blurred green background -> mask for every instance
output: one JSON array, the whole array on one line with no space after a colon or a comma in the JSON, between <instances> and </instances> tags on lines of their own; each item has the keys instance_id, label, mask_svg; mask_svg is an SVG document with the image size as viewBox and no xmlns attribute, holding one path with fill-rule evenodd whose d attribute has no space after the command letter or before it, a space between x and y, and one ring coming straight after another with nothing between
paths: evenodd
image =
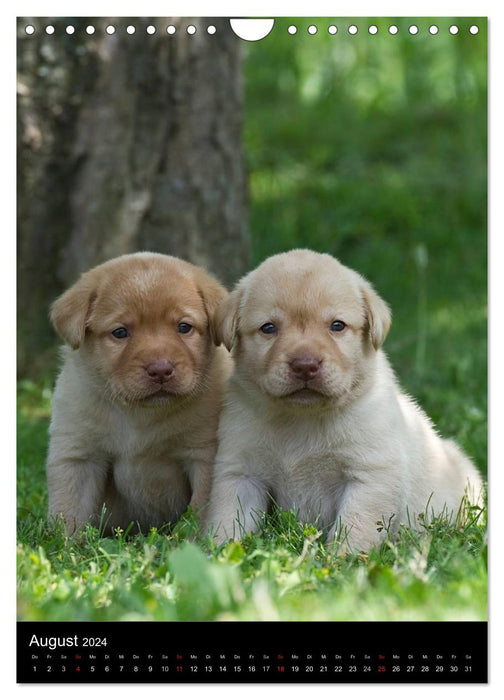
<instances>
[{"instance_id":1,"label":"blurred green background","mask_svg":"<svg viewBox=\"0 0 504 700\"><path fill-rule=\"evenodd\" d=\"M487 427L486 261L487 251L486 222L486 20L470 18L421 18L393 19L399 33L389 34L390 20L382 18L279 18L269 36L259 42L244 42L244 148L248 170L250 225L254 266L270 254L301 246L333 254L368 278L392 307L394 324L384 346L404 388L416 397L444 435L456 438L486 475ZM44 469L51 394L57 364L56 338L52 362L36 381L20 381L18 481L20 511L44 517L46 494ZM319 28L315 36L306 32L311 23ZM468 31L473 23L480 27L477 36ZM374 37L367 30L372 23L379 29ZM418 25L418 35L408 33L411 24ZM428 33L432 24L439 26L438 35ZM359 29L355 36L347 31L352 23ZM330 24L339 27L335 36L328 33ZM457 36L448 32L451 25L460 27ZM297 25L297 34L289 35L287 27Z\"/></svg>"},{"instance_id":2,"label":"blurred green background","mask_svg":"<svg viewBox=\"0 0 504 700\"><path fill-rule=\"evenodd\" d=\"M392 307L393 323L385 348L405 389L415 396L446 435L456 436L486 474L486 270L487 250L486 149L487 53L486 19L425 17L388 20L384 18L278 18L270 35L258 43L247 43L245 69L245 150L249 169L252 251L255 265L268 255L300 246L332 254L367 277ZM311 36L306 29L314 23L318 32ZM399 29L395 36L387 30L392 23ZM468 30L474 23L480 29L475 36ZM286 28L295 24L298 33L290 35ZM368 33L370 24L379 28L375 36ZM419 27L416 36L408 32L411 24ZM347 30L352 23L359 31L353 36ZM335 35L327 31L331 24L339 28ZM452 35L448 28L457 25L459 34ZM439 28L435 36L428 30L433 24Z\"/></svg>"},{"instance_id":3,"label":"blurred green background","mask_svg":"<svg viewBox=\"0 0 504 700\"><path fill-rule=\"evenodd\" d=\"M455 437L486 475L487 346L486 125L486 20L479 18L416 18L393 20L399 31L391 36L387 18L278 18L270 35L260 42L244 44L244 149L248 170L251 249L254 266L270 254L302 246L332 254L367 277L393 309L393 326L384 346L404 388L418 399L444 436ZM18 411L19 618L24 619L263 619L264 609L281 619L486 619L486 542L483 524L459 532L446 527L414 538L407 532L398 547L389 545L367 558L332 558L307 530L291 522L292 514L284 513L271 531L219 551L184 543L184 518L171 536L154 532L127 541L121 536L104 540L89 530L82 541L70 541L45 522L47 497L44 468L57 350L53 354L38 378L20 381ZM417 36L407 32L411 23L419 26ZM370 23L379 27L376 36L368 33ZM319 28L314 36L306 31L311 23ZM354 37L347 32L352 23L359 29ZM477 36L468 31L473 23L480 27ZM435 36L428 32L433 23L440 29ZM459 33L451 36L449 26L458 25ZM339 27L335 35L328 34L330 24ZM297 34L289 35L288 26L297 25ZM307 541L311 548L303 560Z\"/></svg>"}]
</instances>

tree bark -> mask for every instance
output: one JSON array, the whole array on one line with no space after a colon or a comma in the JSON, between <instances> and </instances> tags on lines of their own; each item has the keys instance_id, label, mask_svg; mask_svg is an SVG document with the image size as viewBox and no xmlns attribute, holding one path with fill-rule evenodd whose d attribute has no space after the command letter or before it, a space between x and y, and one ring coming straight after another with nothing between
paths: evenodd
<instances>
[{"instance_id":1,"label":"tree bark","mask_svg":"<svg viewBox=\"0 0 504 700\"><path fill-rule=\"evenodd\" d=\"M139 250L149 250L176 255L207 268L226 284L232 284L247 268L249 254L244 166L241 146L242 100L240 42L225 19L69 18L19 18L18 25L18 249L19 372L25 376L41 369L55 340L46 318L50 302L86 269L116 255ZM33 36L25 33L27 23L36 27ZM45 34L47 24L56 27L53 35ZM73 36L65 32L67 24L76 27ZM190 23L197 29L192 36L185 30ZM166 32L168 24L177 28L173 36ZM85 28L91 24L97 31L89 36ZM115 34L104 32L107 25L115 26ZM207 34L208 25L217 27L214 35ZM135 26L135 34L125 32L128 25ZM151 35L145 30L150 24L156 31Z\"/></svg>"}]
</instances>

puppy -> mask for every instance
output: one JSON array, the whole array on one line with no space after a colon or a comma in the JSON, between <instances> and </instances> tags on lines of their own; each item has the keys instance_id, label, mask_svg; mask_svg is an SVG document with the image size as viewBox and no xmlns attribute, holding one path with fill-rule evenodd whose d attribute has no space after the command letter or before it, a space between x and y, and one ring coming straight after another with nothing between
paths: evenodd
<instances>
[{"instance_id":1,"label":"puppy","mask_svg":"<svg viewBox=\"0 0 504 700\"><path fill-rule=\"evenodd\" d=\"M294 509L302 521L316 522L327 532L329 541L335 537L346 538L346 548L364 551L379 543L387 528L392 536L402 522L411 524L420 513L456 516L466 493L470 500L478 500L483 487L476 468L454 443L440 438L422 410L400 390L381 347L391 324L390 310L365 279L330 256L306 250L296 250L271 257L243 278L216 312L216 338L233 351L235 365L219 429L219 445L206 524L220 542L230 537L237 538L257 528L258 520L272 500L282 509Z\"/></svg>"},{"instance_id":2,"label":"puppy","mask_svg":"<svg viewBox=\"0 0 504 700\"><path fill-rule=\"evenodd\" d=\"M221 285L200 268L171 256L144 252L121 256L85 272L77 283L56 300L51 309L51 321L66 343L63 367L54 391L47 470L50 516L63 516L70 533L88 521L95 525L105 525L100 519L105 505L106 532L133 523L142 530L176 520L190 505L197 510L208 501L223 386L232 366L227 350L215 347L212 326L215 310L227 293Z\"/></svg>"}]
</instances>

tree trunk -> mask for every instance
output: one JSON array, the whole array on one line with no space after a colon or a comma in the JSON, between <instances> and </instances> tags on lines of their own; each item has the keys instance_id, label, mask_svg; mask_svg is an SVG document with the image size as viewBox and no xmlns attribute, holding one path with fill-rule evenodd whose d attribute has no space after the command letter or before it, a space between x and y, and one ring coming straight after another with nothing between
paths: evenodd
<instances>
[{"instance_id":1,"label":"tree trunk","mask_svg":"<svg viewBox=\"0 0 504 700\"><path fill-rule=\"evenodd\" d=\"M38 371L55 340L46 318L50 302L83 271L113 256L137 250L149 250L176 255L208 268L225 283L232 284L248 267L248 246L245 179L241 146L242 100L240 42L225 19L142 19L136 18L34 19L20 18L18 22L18 248L19 373L26 375ZM25 33L27 23L36 27L33 36ZM89 24L97 28L93 36L85 33ZM45 34L47 24L56 27L53 35ZM73 36L65 32L67 24L76 27ZM192 36L185 30L190 23L197 29ZM166 32L168 24L177 28L173 36ZM115 26L115 34L104 32L107 25ZM217 27L214 35L207 34L208 25ZM152 36L145 31L148 25L157 29ZM135 34L126 33L127 25L135 26Z\"/></svg>"}]
</instances>

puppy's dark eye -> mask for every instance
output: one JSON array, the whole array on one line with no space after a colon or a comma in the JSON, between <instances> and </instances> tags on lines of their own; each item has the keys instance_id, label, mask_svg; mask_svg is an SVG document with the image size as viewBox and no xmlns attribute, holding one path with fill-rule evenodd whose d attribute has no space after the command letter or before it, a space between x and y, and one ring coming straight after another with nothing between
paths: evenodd
<instances>
[{"instance_id":1,"label":"puppy's dark eye","mask_svg":"<svg viewBox=\"0 0 504 700\"><path fill-rule=\"evenodd\" d=\"M129 336L129 333L127 329L123 327L120 327L111 332L113 336L118 339L123 339Z\"/></svg>"},{"instance_id":2,"label":"puppy's dark eye","mask_svg":"<svg viewBox=\"0 0 504 700\"><path fill-rule=\"evenodd\" d=\"M339 332L345 329L346 325L344 322L337 320L333 322L332 321L331 328L330 326L331 331Z\"/></svg>"},{"instance_id":3,"label":"puppy's dark eye","mask_svg":"<svg viewBox=\"0 0 504 700\"><path fill-rule=\"evenodd\" d=\"M265 334L273 334L277 332L277 328L275 324L270 322L264 324L260 327L260 331Z\"/></svg>"},{"instance_id":4,"label":"puppy's dark eye","mask_svg":"<svg viewBox=\"0 0 504 700\"><path fill-rule=\"evenodd\" d=\"M182 322L178 324L177 331L182 334L186 334L190 332L192 330L193 326L188 323Z\"/></svg>"}]
</instances>

